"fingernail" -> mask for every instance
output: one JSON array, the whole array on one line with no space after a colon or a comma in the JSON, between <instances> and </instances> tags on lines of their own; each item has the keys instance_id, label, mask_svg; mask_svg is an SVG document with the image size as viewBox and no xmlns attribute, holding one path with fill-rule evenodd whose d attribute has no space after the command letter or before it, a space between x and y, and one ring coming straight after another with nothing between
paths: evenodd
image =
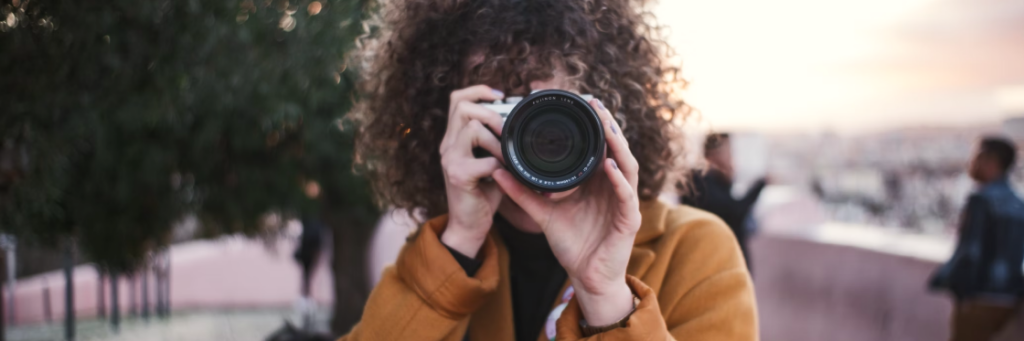
<instances>
[{"instance_id":1,"label":"fingernail","mask_svg":"<svg viewBox=\"0 0 1024 341\"><path fill-rule=\"evenodd\" d=\"M597 101L599 108L603 109L601 110L606 110L606 109L602 101L598 99Z\"/></svg>"},{"instance_id":2,"label":"fingernail","mask_svg":"<svg viewBox=\"0 0 1024 341\"><path fill-rule=\"evenodd\" d=\"M491 89L492 93L497 97L502 98L504 97L504 93L503 92L496 89Z\"/></svg>"},{"instance_id":3,"label":"fingernail","mask_svg":"<svg viewBox=\"0 0 1024 341\"><path fill-rule=\"evenodd\" d=\"M610 126L613 133L613 134L617 135L618 133L616 126L611 120L608 120L607 123Z\"/></svg>"},{"instance_id":4,"label":"fingernail","mask_svg":"<svg viewBox=\"0 0 1024 341\"><path fill-rule=\"evenodd\" d=\"M617 170L619 169L617 165L617 162L613 159L611 159L612 164L614 169Z\"/></svg>"}]
</instances>

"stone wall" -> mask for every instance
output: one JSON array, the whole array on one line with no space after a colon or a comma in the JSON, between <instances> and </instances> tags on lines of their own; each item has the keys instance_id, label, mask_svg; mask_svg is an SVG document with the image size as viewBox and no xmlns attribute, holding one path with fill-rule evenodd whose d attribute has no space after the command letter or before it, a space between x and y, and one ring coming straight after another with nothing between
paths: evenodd
<instances>
[{"instance_id":1,"label":"stone wall","mask_svg":"<svg viewBox=\"0 0 1024 341\"><path fill-rule=\"evenodd\" d=\"M938 265L937 261L852 246L816 241L811 238L771 235L762 235L755 238L751 245L755 281L758 299L762 341L817 341L821 340L842 341L918 341L948 340L948 321L952 305L948 297L927 291L925 285L929 276ZM1019 314L998 340L1024 340L1024 314Z\"/></svg>"}]
</instances>

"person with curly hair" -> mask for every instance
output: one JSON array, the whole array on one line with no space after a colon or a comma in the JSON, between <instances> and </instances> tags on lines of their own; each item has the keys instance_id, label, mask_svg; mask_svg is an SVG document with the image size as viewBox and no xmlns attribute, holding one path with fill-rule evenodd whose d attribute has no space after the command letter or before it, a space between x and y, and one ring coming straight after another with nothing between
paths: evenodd
<instances>
[{"instance_id":1,"label":"person with curly hair","mask_svg":"<svg viewBox=\"0 0 1024 341\"><path fill-rule=\"evenodd\" d=\"M691 207L666 204L656 199L671 174L675 174L681 147L679 127L689 108L676 94L685 86L678 69L667 62L671 55L644 2L622 0L395 0L384 3L379 23L364 40L354 61L364 69L360 101L351 115L360 125L356 148L359 168L370 177L381 204L430 217L407 241L394 265L386 269L366 304L362 319L342 340L572 340L590 338L612 340L670 339L709 340L757 340L757 317L752 283L734 235L718 217ZM589 104L600 117L608 153L596 174L572 190L554 194L531 191L504 168L499 139L503 117L480 104L543 89L557 89L595 96ZM491 157L474 156L474 147L489 151Z\"/></svg>"}]
</instances>

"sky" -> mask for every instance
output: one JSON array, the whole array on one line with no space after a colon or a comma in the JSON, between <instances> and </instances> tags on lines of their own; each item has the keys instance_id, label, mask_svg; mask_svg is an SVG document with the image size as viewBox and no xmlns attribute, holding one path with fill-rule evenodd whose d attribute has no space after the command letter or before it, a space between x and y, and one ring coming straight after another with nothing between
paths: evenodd
<instances>
[{"instance_id":1,"label":"sky","mask_svg":"<svg viewBox=\"0 0 1024 341\"><path fill-rule=\"evenodd\" d=\"M1007 117L1024 115L1024 0L715 0L662 0L653 11L659 23L668 29L668 43L677 51L686 78L691 82L683 97L700 111L699 124L718 130L749 130L770 132L815 131L854 133L912 126L972 126L997 124Z\"/></svg>"}]
</instances>

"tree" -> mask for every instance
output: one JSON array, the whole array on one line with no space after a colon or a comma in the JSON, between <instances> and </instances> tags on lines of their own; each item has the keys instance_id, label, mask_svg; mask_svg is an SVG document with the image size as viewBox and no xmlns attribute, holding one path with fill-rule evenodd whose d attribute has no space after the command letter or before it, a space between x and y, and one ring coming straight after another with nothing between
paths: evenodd
<instances>
[{"instance_id":1,"label":"tree","mask_svg":"<svg viewBox=\"0 0 1024 341\"><path fill-rule=\"evenodd\" d=\"M113 0L107 1L11 0L0 12L0 71L0 102L3 106L0 128L4 157L18 156L17 168L0 178L0 230L54 244L65 239L77 241L85 256L114 276L138 269L147 252L169 243L173 224L187 214L199 216L204 236L240 233L256 237L275 231L268 218L318 214L334 229L336 281L336 331L344 332L357 318L367 291L362 255L371 225L378 215L364 180L352 173L352 135L356 129L342 119L354 99L354 70L346 67L345 54L363 31L363 21L376 5L370 1L351 0L187 1ZM318 185L321 195L310 199L304 188Z\"/></svg>"}]
</instances>

